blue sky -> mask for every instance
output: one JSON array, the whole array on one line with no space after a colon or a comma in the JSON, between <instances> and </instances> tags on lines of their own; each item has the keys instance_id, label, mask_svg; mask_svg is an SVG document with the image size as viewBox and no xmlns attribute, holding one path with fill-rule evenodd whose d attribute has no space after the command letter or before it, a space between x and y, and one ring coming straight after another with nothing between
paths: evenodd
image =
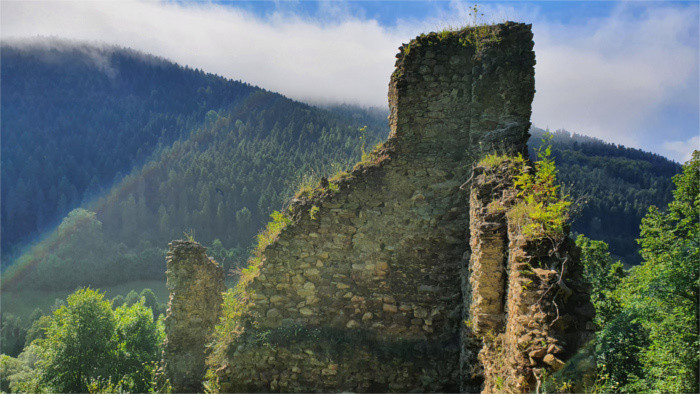
<instances>
[{"instance_id":1,"label":"blue sky","mask_svg":"<svg viewBox=\"0 0 700 394\"><path fill-rule=\"evenodd\" d=\"M323 15L327 6L342 6L350 13L363 18L376 20L384 26L392 26L400 19L422 19L426 17L435 16L445 11L449 12L452 4L448 1L414 1L334 1L330 2L310 1L240 1L234 2L218 1L219 4L246 9L259 17L266 17L277 12L292 12L298 15L311 18ZM464 2L468 6L474 4L484 9L496 5L505 5L530 13L535 9L543 15L552 20L557 20L561 22L570 23L595 17L604 17L616 6L616 2L608 1L481 1L477 2Z\"/></svg>"},{"instance_id":2,"label":"blue sky","mask_svg":"<svg viewBox=\"0 0 700 394\"><path fill-rule=\"evenodd\" d=\"M121 1L53 1L1 2L1 32L3 39L42 36L53 36L127 46L234 79L239 79L311 103L345 102L375 106L386 105L387 86L397 47L421 32L462 25L471 20L468 12L473 1L278 1L206 2L125 0ZM533 123L540 127L560 128L659 153L678 161L685 161L693 149L700 149L699 23L699 2L526 1L512 2L480 1L479 6L485 22L515 20L533 24L536 58L536 94L533 106Z\"/></svg>"}]
</instances>

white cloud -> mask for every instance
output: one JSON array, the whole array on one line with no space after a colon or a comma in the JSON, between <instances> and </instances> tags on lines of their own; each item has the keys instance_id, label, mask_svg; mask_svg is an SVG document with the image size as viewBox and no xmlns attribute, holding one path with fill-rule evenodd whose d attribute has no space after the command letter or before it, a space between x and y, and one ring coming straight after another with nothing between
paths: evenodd
<instances>
[{"instance_id":1,"label":"white cloud","mask_svg":"<svg viewBox=\"0 0 700 394\"><path fill-rule=\"evenodd\" d=\"M336 23L327 23L317 19L304 19L291 14L275 13L262 20L247 12L233 7L204 3L157 3L131 0L116 2L2 2L2 37L54 36L119 44L168 58L179 63L250 83L300 99L315 101L331 99L375 105L386 105L386 89L393 65L393 55L405 35L384 29L375 21L347 17ZM323 15L334 21L341 20L342 8L327 6Z\"/></svg>"},{"instance_id":2,"label":"white cloud","mask_svg":"<svg viewBox=\"0 0 700 394\"><path fill-rule=\"evenodd\" d=\"M309 102L335 101L385 106L389 78L398 46L423 31L460 25L469 19L469 10L465 2L439 3L435 13L422 19L397 19L395 24L384 26L356 11L357 7L332 2L324 3L313 17L303 17L294 13L294 4L286 4L263 18L236 7L208 3L125 1L55 1L1 2L1 37L53 36L110 43L130 47L200 69L247 82ZM533 23L536 43L536 94L533 106L533 122L542 127L561 128L667 154L677 152L672 149L659 151L665 141L682 141L697 133L697 124L692 131L685 125L670 127L663 136L656 130L668 120L667 108L674 108L697 114L698 100L698 38L688 41L686 36L697 36L698 7L642 5L620 5L612 15L581 23L563 25L547 20L543 9L488 3L483 8L490 21L523 20Z\"/></svg>"},{"instance_id":3,"label":"white cloud","mask_svg":"<svg viewBox=\"0 0 700 394\"><path fill-rule=\"evenodd\" d=\"M251 83L298 99L314 102L334 101L379 106L387 106L387 89L398 46L425 31L463 25L471 17L465 2L453 1L446 9L437 6L435 15L421 19L399 20L391 27L382 26L375 20L360 16L344 3L322 1L316 16L304 18L293 13L293 4L283 3L278 10L263 18L239 8L209 3L174 3L125 0L121 1L50 1L2 2L1 34L5 37L52 36L122 45L167 58L181 64ZM486 14L495 15L498 22L515 13L512 9L490 5Z\"/></svg>"},{"instance_id":4,"label":"white cloud","mask_svg":"<svg viewBox=\"0 0 700 394\"><path fill-rule=\"evenodd\" d=\"M537 92L533 106L533 122L540 125L548 125L552 128L564 128L610 141L650 149L660 142L657 128L664 123L664 111L670 107L698 113L698 41L686 43L681 39L694 25L697 30L697 12L672 8L648 8L637 17L632 16L636 10L621 5L613 15L575 27L552 24L535 24L537 66L536 70ZM697 123L693 130L681 130L665 138L697 133Z\"/></svg>"},{"instance_id":5,"label":"white cloud","mask_svg":"<svg viewBox=\"0 0 700 394\"><path fill-rule=\"evenodd\" d=\"M691 159L694 150L700 150L700 136L695 135L686 141L667 141L662 144L662 149L668 157L674 158L677 161L683 163Z\"/></svg>"}]
</instances>

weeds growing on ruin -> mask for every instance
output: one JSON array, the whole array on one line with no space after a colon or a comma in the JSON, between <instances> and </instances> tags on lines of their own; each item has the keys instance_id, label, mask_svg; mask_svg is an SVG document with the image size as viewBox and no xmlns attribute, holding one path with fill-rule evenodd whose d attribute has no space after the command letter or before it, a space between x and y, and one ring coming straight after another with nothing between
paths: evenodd
<instances>
[{"instance_id":1,"label":"weeds growing on ruin","mask_svg":"<svg viewBox=\"0 0 700 394\"><path fill-rule=\"evenodd\" d=\"M557 180L557 170L554 161L551 157L551 145L541 147L537 151L538 161L534 162L534 167L530 166L521 155L515 158L516 165L521 169L514 179L514 185L519 191L517 195L523 199L508 211L508 217L513 223L517 223L522 229L523 234L528 237L545 237L553 239L561 239L564 235L564 227L569 218L569 208L571 204L567 196L560 196Z\"/></svg>"},{"instance_id":2,"label":"weeds growing on ruin","mask_svg":"<svg viewBox=\"0 0 700 394\"><path fill-rule=\"evenodd\" d=\"M253 252L253 256L248 260L249 266L241 270L238 282L235 287L224 293L222 316L219 323L215 328L216 346L213 353L213 358L219 360L225 359L228 346L236 337L242 333L241 318L249 307L253 294L248 288L250 282L259 275L262 262L262 254L266 247L275 241L280 233L292 220L283 212L275 211L270 215L272 219L267 225L265 229L257 235L257 245Z\"/></svg>"},{"instance_id":3,"label":"weeds growing on ruin","mask_svg":"<svg viewBox=\"0 0 700 394\"><path fill-rule=\"evenodd\" d=\"M498 166L511 158L510 156L503 154L492 153L487 155L482 159L478 162L477 166L491 168L497 167Z\"/></svg>"}]
</instances>

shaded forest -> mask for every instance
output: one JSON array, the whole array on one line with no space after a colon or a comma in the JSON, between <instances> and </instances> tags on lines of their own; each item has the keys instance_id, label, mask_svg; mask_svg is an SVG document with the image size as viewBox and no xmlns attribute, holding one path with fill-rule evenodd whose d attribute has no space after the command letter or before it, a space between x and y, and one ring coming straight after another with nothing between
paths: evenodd
<instances>
[{"instance_id":1,"label":"shaded forest","mask_svg":"<svg viewBox=\"0 0 700 394\"><path fill-rule=\"evenodd\" d=\"M681 171L681 165L655 154L610 143L594 138L562 131L557 131L550 142L552 146L552 155L559 169L559 180L563 185L563 192L569 193L574 204L572 231L579 234L584 234L592 239L602 240L609 244L612 254L629 265L639 264L641 260L637 243L640 223L650 206L664 207L671 201L673 186L670 178ZM545 131L536 127L531 130L531 136L529 143L531 157L535 157L534 150L542 145Z\"/></svg>"},{"instance_id":2,"label":"shaded forest","mask_svg":"<svg viewBox=\"0 0 700 394\"><path fill-rule=\"evenodd\" d=\"M22 283L21 288L63 289L85 284L102 285L138 279L163 277L163 250L169 240L180 237L187 231L209 246L220 237L214 249L229 268L245 258L246 250L257 230L273 209L279 207L304 180L304 174L327 175L358 160L364 146L368 147L386 137L386 115L380 111L372 113L345 106L324 110L287 99L283 96L166 63L188 77L201 79L199 88L191 81L191 92L217 91L216 97L226 96L229 88L233 99L218 108L206 101L199 101L195 92L190 98L182 87L168 101L193 101L193 108L210 108L192 117L179 129L158 125L160 135L157 139L149 122L141 131L136 124L126 132L111 124L110 116L119 113L116 107L90 117L68 105L45 123L61 123L65 117L83 127L46 133L43 124L24 129L13 122L3 123L3 138L17 138L18 144L3 143L3 150L15 145L13 156L3 154L3 180L8 197L3 199L3 209L16 213L7 217L9 233L18 235L7 239L11 249L39 231L39 218L54 215L61 224L35 247L20 257L3 278L6 286ZM86 73L97 82L111 78L87 59L77 66L59 67L67 80L80 79ZM41 214L42 196L57 188L52 183L57 176L70 192L70 203L52 204ZM79 181L100 176L109 179L115 178L114 187L101 198L87 201L94 192ZM109 52L118 59L124 56L141 66L140 71L128 71L150 81L153 63L132 53ZM38 165L48 160L30 142L35 138L40 140L47 135L44 151L54 147L55 164ZM110 158L131 157L123 167L134 169L124 177L115 169L102 171L100 165L110 168ZM70 95L81 96L94 90L107 97L111 88L96 86L86 88L62 86ZM49 84L53 78L38 72L22 78ZM81 59L83 48L69 49L65 56ZM33 163L15 171L15 157L25 157L25 162ZM64 145L75 150L67 160L62 152ZM44 67L51 66L37 55L32 60ZM31 228L15 228L14 223L35 223ZM123 139L132 143L129 147L109 142ZM2 64L12 70L13 57L9 56ZM24 111L12 108L13 102L2 114ZM122 95L125 101L133 100L135 92ZM33 91L33 100L42 101L38 91ZM21 56L22 52L17 50L16 58L32 63ZM31 188L18 187L28 182L32 184ZM74 166L80 167L80 174L74 174ZM164 143L166 133L172 144ZM42 171L47 167L52 169L48 175ZM113 183L105 179L103 188ZM25 89L19 96L32 94ZM160 99L151 104L163 106ZM180 111L173 103L172 113ZM77 140L82 148L73 148ZM24 122L32 123L27 115ZM166 82L155 80L154 85Z\"/></svg>"},{"instance_id":3,"label":"shaded forest","mask_svg":"<svg viewBox=\"0 0 700 394\"><path fill-rule=\"evenodd\" d=\"M2 189L2 235L3 266L12 258L19 247L38 236L42 231L55 227L68 212L100 194L159 150L188 135L194 127L202 122L207 111L232 107L261 89L181 66L156 57L118 47L100 47L47 38L22 44L4 44L0 50L3 93L1 97Z\"/></svg>"}]
</instances>

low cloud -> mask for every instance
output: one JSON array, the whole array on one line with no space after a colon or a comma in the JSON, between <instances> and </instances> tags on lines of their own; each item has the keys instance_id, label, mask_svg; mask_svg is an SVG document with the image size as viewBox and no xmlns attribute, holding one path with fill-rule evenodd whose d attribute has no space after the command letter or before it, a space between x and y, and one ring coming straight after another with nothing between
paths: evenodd
<instances>
[{"instance_id":1,"label":"low cloud","mask_svg":"<svg viewBox=\"0 0 700 394\"><path fill-rule=\"evenodd\" d=\"M387 87L398 45L423 31L459 25L470 19L467 2L436 3L435 12L421 19L397 19L394 24L384 25L361 12L351 3L326 2L311 16L295 13L293 4L285 4L262 17L231 4L171 2L151 2L129 0L118 2L2 1L1 26L2 37L55 36L80 40L97 41L129 47L234 79L238 79L312 103L343 102L386 107ZM694 5L679 7L671 6L621 5L609 16L565 25L548 20L542 10L526 8L515 3L500 5L487 3L483 11L494 21L513 19L533 23L536 43L536 94L533 106L533 122L540 127L560 128L654 151L682 161L684 153L670 147L697 134L698 123L687 122L664 127L670 120L669 107L697 121L698 105L698 8Z\"/></svg>"},{"instance_id":2,"label":"low cloud","mask_svg":"<svg viewBox=\"0 0 700 394\"><path fill-rule=\"evenodd\" d=\"M2 36L54 36L118 44L170 59L181 64L240 80L305 101L341 101L371 105L386 105L386 91L393 64L393 54L405 36L381 27L376 21L351 18L340 19L337 14L343 11L325 6L329 23L317 19L307 19L288 13L274 13L263 19L243 10L228 6L205 3L158 3L138 1L106 2L50 2L3 2Z\"/></svg>"},{"instance_id":3,"label":"low cloud","mask_svg":"<svg viewBox=\"0 0 700 394\"><path fill-rule=\"evenodd\" d=\"M552 24L535 25L537 64L536 72L537 92L533 106L533 122L539 125L548 125L552 128L564 128L613 142L654 150L666 140L697 134L698 88L698 49L697 38L688 37L688 33L697 36L697 10L655 7L639 11L633 6L620 6L613 15L575 27ZM674 121L665 113L670 109L695 115L694 120L678 127L665 124Z\"/></svg>"},{"instance_id":4,"label":"low cloud","mask_svg":"<svg viewBox=\"0 0 700 394\"><path fill-rule=\"evenodd\" d=\"M686 162L691 159L694 150L700 150L700 136L696 135L685 141L667 141L662 144L662 149L668 157L677 158L676 160L682 162Z\"/></svg>"}]
</instances>

